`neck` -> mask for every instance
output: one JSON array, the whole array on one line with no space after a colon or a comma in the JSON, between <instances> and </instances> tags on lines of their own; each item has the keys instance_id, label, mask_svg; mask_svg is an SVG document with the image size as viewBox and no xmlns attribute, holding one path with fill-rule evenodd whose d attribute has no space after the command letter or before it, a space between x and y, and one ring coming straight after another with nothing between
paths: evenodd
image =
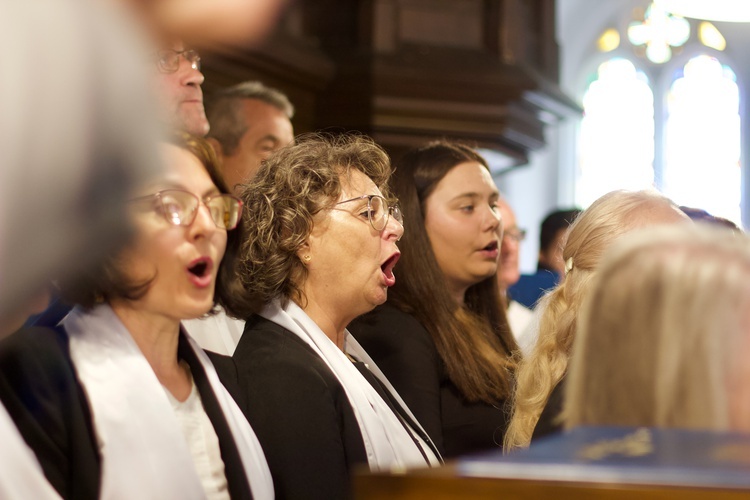
<instances>
[{"instance_id":1,"label":"neck","mask_svg":"<svg viewBox=\"0 0 750 500\"><path fill-rule=\"evenodd\" d=\"M355 318L333 313L340 308L329 305L322 301L310 290L305 290L305 294L307 299L306 304L298 304L305 312L337 347L344 352L346 337L346 326Z\"/></svg>"},{"instance_id":2,"label":"neck","mask_svg":"<svg viewBox=\"0 0 750 500\"><path fill-rule=\"evenodd\" d=\"M113 301L110 306L126 328L151 367L161 384L179 400L185 400L193 387L188 373L180 366L177 354L180 326L180 322L174 319L155 314L134 307L130 301Z\"/></svg>"},{"instance_id":3,"label":"neck","mask_svg":"<svg viewBox=\"0 0 750 500\"><path fill-rule=\"evenodd\" d=\"M458 304L463 305L465 304L465 294L469 287L456 284L449 284L449 292L451 296Z\"/></svg>"}]
</instances>

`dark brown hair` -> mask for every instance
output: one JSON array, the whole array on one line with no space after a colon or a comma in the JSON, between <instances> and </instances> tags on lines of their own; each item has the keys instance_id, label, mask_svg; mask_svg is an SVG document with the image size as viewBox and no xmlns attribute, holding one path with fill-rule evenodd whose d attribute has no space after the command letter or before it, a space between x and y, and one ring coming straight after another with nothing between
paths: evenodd
<instances>
[{"instance_id":1,"label":"dark brown hair","mask_svg":"<svg viewBox=\"0 0 750 500\"><path fill-rule=\"evenodd\" d=\"M115 298L120 298L128 300L137 300L143 297L147 292L156 275L142 282L133 282L126 277L119 266L119 253L103 260L101 264L90 270L60 283L61 298L67 303L80 305L86 308L92 308L98 303ZM168 142L186 150L197 157L208 173L212 181L222 193L230 193L221 177L217 168L218 161L214 151L208 142L201 138L182 133L169 137ZM220 282L227 278L224 259L220 265L217 280L217 289ZM241 237L238 230L228 231L228 242Z\"/></svg>"},{"instance_id":2,"label":"dark brown hair","mask_svg":"<svg viewBox=\"0 0 750 500\"><path fill-rule=\"evenodd\" d=\"M457 165L466 162L477 162L488 168L484 159L469 147L461 144L439 141L409 152L400 159L391 183L393 193L399 200L404 216L405 233L399 246L402 252L399 264L399 280L389 293L389 303L406 313L413 315L429 332L446 367L450 378L466 399L473 402L480 401L492 404L509 396L512 388L511 376L515 365L510 355L517 347L509 328L494 275L468 288L464 306L458 305L448 291L445 279L437 261L424 225L425 202L442 178Z\"/></svg>"},{"instance_id":3,"label":"dark brown hair","mask_svg":"<svg viewBox=\"0 0 750 500\"><path fill-rule=\"evenodd\" d=\"M232 316L244 319L259 311L269 301L278 298L284 303L291 299L298 303L304 300L301 287L306 278L307 268L301 261L297 253L313 230L313 217L323 210L332 207L342 191L342 181L353 169L364 173L388 196L385 186L391 172L389 156L369 138L353 135L332 136L319 134L309 134L298 137L297 143L283 148L264 161L258 173L243 189L241 196L245 205L241 224L245 238L230 252L237 255L233 272L234 279L222 283L218 291L220 302Z\"/></svg>"}]
</instances>

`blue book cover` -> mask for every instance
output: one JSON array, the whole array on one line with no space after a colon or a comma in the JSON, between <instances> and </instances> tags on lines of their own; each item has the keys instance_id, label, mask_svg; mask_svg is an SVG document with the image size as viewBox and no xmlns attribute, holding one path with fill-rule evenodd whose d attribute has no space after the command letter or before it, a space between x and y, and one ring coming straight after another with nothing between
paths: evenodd
<instances>
[{"instance_id":1,"label":"blue book cover","mask_svg":"<svg viewBox=\"0 0 750 500\"><path fill-rule=\"evenodd\" d=\"M733 433L643 428L583 427L540 440L527 449L505 455L500 451L469 456L458 460L456 466L458 475L469 477L616 483L647 485L673 485L718 488L750 488L750 435Z\"/></svg>"}]
</instances>

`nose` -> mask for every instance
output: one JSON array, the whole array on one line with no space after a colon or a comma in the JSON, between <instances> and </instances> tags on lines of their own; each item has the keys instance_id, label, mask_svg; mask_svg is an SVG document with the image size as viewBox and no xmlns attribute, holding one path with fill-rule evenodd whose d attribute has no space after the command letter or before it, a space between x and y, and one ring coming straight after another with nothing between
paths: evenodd
<instances>
[{"instance_id":1,"label":"nose","mask_svg":"<svg viewBox=\"0 0 750 500\"><path fill-rule=\"evenodd\" d=\"M196 239L209 236L218 229L211 215L208 207L201 201L197 209L197 212L193 223L189 226L191 238Z\"/></svg>"},{"instance_id":2,"label":"nose","mask_svg":"<svg viewBox=\"0 0 750 500\"><path fill-rule=\"evenodd\" d=\"M404 225L394 218L396 217L390 216L386 225L382 232L383 239L390 239L395 237L396 242L400 240L404 233Z\"/></svg>"},{"instance_id":3,"label":"nose","mask_svg":"<svg viewBox=\"0 0 750 500\"><path fill-rule=\"evenodd\" d=\"M500 233L499 234L502 239L503 224L502 223L502 216L498 208L491 206L487 207L488 214L485 219L486 230L489 230Z\"/></svg>"},{"instance_id":4,"label":"nose","mask_svg":"<svg viewBox=\"0 0 750 500\"><path fill-rule=\"evenodd\" d=\"M199 69L194 64L187 60L184 56L180 56L180 64L178 71L181 76L181 80L184 85L191 85L199 87L204 82L205 78Z\"/></svg>"}]
</instances>

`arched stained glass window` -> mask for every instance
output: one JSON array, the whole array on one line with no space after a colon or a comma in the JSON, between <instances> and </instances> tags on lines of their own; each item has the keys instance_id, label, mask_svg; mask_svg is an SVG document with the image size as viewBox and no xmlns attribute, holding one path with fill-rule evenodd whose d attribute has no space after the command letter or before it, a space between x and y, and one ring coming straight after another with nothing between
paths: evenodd
<instances>
[{"instance_id":1,"label":"arched stained glass window","mask_svg":"<svg viewBox=\"0 0 750 500\"><path fill-rule=\"evenodd\" d=\"M599 65L596 79L588 86L583 98L584 116L581 126L579 154L579 169L576 190L576 203L585 207L600 196L614 189L642 189L654 187L654 97L646 75L637 69L631 61L621 58L613 58Z\"/></svg>"},{"instance_id":2,"label":"arched stained glass window","mask_svg":"<svg viewBox=\"0 0 750 500\"><path fill-rule=\"evenodd\" d=\"M679 204L704 209L713 215L727 218L741 225L741 191L739 91L735 73L727 66L710 56L701 55L691 58L678 73L672 83L667 96L667 111L665 127L665 156L662 191Z\"/></svg>"}]
</instances>

